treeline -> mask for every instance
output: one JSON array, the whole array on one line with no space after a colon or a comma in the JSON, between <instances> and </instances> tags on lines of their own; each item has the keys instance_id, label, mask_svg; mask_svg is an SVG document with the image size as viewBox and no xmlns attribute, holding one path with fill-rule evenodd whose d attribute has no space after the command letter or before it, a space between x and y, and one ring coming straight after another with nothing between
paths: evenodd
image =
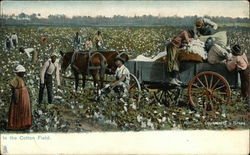
<instances>
[{"instance_id":1,"label":"treeline","mask_svg":"<svg viewBox=\"0 0 250 155\"><path fill-rule=\"evenodd\" d=\"M51 26L189 26L193 25L196 20L201 17L194 16L190 16L180 17L176 16L168 17L153 16L149 15L129 17L125 16L115 16L111 17L99 16L95 17L85 16L76 16L69 18L65 15L50 15L46 18L41 18L39 14L35 14L29 15L22 13L16 16L14 15L4 15L0 18L2 25L9 25L16 26L21 25L34 26L38 25ZM248 18L235 18L216 16L218 17L213 17L205 16L208 18L219 24L223 24L227 25L230 24L230 26L242 24L246 24L250 23Z\"/></svg>"}]
</instances>

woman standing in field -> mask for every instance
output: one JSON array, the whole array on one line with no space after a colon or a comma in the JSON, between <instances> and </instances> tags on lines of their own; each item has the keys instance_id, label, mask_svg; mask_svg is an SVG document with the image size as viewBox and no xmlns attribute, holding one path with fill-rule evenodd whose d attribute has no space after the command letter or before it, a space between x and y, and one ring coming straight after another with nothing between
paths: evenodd
<instances>
[{"instance_id":1,"label":"woman standing in field","mask_svg":"<svg viewBox=\"0 0 250 155\"><path fill-rule=\"evenodd\" d=\"M18 75L10 81L10 84L12 91L11 105L10 106L8 122L7 129L12 130L22 130L30 128L32 124L32 116L30 99L29 94L27 90L26 85L23 79L24 75L26 71L24 67L22 65L18 65L16 68L15 73Z\"/></svg>"}]
</instances>

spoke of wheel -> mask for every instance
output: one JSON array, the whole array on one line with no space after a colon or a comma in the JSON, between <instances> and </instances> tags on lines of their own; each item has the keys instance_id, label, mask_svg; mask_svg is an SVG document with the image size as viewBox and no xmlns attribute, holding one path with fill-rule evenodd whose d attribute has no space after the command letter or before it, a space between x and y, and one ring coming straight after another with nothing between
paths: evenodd
<instances>
[{"instance_id":1,"label":"spoke of wheel","mask_svg":"<svg viewBox=\"0 0 250 155\"><path fill-rule=\"evenodd\" d=\"M198 76L197 79L201 85L205 88L206 88L202 82L200 80Z\"/></svg>"},{"instance_id":2,"label":"spoke of wheel","mask_svg":"<svg viewBox=\"0 0 250 155\"><path fill-rule=\"evenodd\" d=\"M194 97L198 97L196 98L200 97L204 97L204 94L200 93Z\"/></svg>"},{"instance_id":3,"label":"spoke of wheel","mask_svg":"<svg viewBox=\"0 0 250 155\"><path fill-rule=\"evenodd\" d=\"M213 74L212 74L210 82L210 87L209 88L213 87L212 86L213 78Z\"/></svg>"},{"instance_id":4,"label":"spoke of wheel","mask_svg":"<svg viewBox=\"0 0 250 155\"><path fill-rule=\"evenodd\" d=\"M205 92L201 91L195 91L193 89L191 93L194 94L201 94Z\"/></svg>"},{"instance_id":5,"label":"spoke of wheel","mask_svg":"<svg viewBox=\"0 0 250 155\"><path fill-rule=\"evenodd\" d=\"M200 88L198 85L192 84L192 86L197 87L195 88Z\"/></svg>"},{"instance_id":6,"label":"spoke of wheel","mask_svg":"<svg viewBox=\"0 0 250 155\"><path fill-rule=\"evenodd\" d=\"M222 85L224 86L221 86L213 90L218 90L222 88L226 87L226 85Z\"/></svg>"},{"instance_id":7,"label":"spoke of wheel","mask_svg":"<svg viewBox=\"0 0 250 155\"><path fill-rule=\"evenodd\" d=\"M225 92L213 91L213 94L226 95L229 93Z\"/></svg>"},{"instance_id":8,"label":"spoke of wheel","mask_svg":"<svg viewBox=\"0 0 250 155\"><path fill-rule=\"evenodd\" d=\"M171 101L174 101L173 96L173 92L169 91L167 91L167 92L169 96Z\"/></svg>"},{"instance_id":9,"label":"spoke of wheel","mask_svg":"<svg viewBox=\"0 0 250 155\"><path fill-rule=\"evenodd\" d=\"M209 87L207 77L208 76L204 75L206 84L206 88L208 88Z\"/></svg>"},{"instance_id":10,"label":"spoke of wheel","mask_svg":"<svg viewBox=\"0 0 250 155\"><path fill-rule=\"evenodd\" d=\"M212 111L214 111L213 101L212 100L210 96L209 99Z\"/></svg>"},{"instance_id":11,"label":"spoke of wheel","mask_svg":"<svg viewBox=\"0 0 250 155\"><path fill-rule=\"evenodd\" d=\"M161 93L159 98L159 102L161 102L163 93L163 91L159 92Z\"/></svg>"},{"instance_id":12,"label":"spoke of wheel","mask_svg":"<svg viewBox=\"0 0 250 155\"><path fill-rule=\"evenodd\" d=\"M212 89L216 88L215 87L215 85L216 87L220 80L219 78L216 83L213 85Z\"/></svg>"},{"instance_id":13,"label":"spoke of wheel","mask_svg":"<svg viewBox=\"0 0 250 155\"><path fill-rule=\"evenodd\" d=\"M220 97L214 95L213 97L217 99L217 100L222 102L227 103L227 101L226 101Z\"/></svg>"},{"instance_id":14,"label":"spoke of wheel","mask_svg":"<svg viewBox=\"0 0 250 155\"><path fill-rule=\"evenodd\" d=\"M166 103L167 99L167 96L165 91L164 93L164 98L165 96L164 100Z\"/></svg>"},{"instance_id":15,"label":"spoke of wheel","mask_svg":"<svg viewBox=\"0 0 250 155\"><path fill-rule=\"evenodd\" d=\"M134 82L130 88L131 89L135 87L136 86L136 82L135 84Z\"/></svg>"}]
</instances>

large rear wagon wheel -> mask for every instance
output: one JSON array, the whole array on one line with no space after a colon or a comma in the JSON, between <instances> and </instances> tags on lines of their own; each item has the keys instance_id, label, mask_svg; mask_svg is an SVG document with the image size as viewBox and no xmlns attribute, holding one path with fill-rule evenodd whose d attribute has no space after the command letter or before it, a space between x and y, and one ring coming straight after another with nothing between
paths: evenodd
<instances>
[{"instance_id":1,"label":"large rear wagon wheel","mask_svg":"<svg viewBox=\"0 0 250 155\"><path fill-rule=\"evenodd\" d=\"M192 79L189 83L188 88L188 92L189 100L190 104L196 108L202 109L204 114L205 114L209 111L215 112L216 111L221 111L221 104L228 104L230 100L231 96L231 92L230 87L228 83L224 77L217 73L213 72L201 72Z\"/></svg>"}]
</instances>

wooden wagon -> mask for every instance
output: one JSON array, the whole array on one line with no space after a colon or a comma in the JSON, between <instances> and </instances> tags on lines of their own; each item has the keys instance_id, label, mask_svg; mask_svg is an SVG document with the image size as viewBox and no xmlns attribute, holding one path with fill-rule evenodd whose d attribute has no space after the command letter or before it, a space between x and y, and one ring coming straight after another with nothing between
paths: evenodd
<instances>
[{"instance_id":1,"label":"wooden wagon","mask_svg":"<svg viewBox=\"0 0 250 155\"><path fill-rule=\"evenodd\" d=\"M178 102L179 99L182 92L183 88L187 88L187 93L190 104L195 107L199 107L205 110L219 108L218 104L228 104L231 98L231 88L238 88L240 84L240 81L238 77L237 71L229 72L227 69L225 64L215 64L192 62L182 62L180 66L180 79L184 84L180 87L169 84L170 75L167 71L167 67L166 63L162 62L153 62L133 61L129 61L125 64L129 70L131 74L131 90L136 87L137 90L148 89L155 89L154 96L157 101L163 104L168 104L168 102Z\"/></svg>"}]
</instances>

